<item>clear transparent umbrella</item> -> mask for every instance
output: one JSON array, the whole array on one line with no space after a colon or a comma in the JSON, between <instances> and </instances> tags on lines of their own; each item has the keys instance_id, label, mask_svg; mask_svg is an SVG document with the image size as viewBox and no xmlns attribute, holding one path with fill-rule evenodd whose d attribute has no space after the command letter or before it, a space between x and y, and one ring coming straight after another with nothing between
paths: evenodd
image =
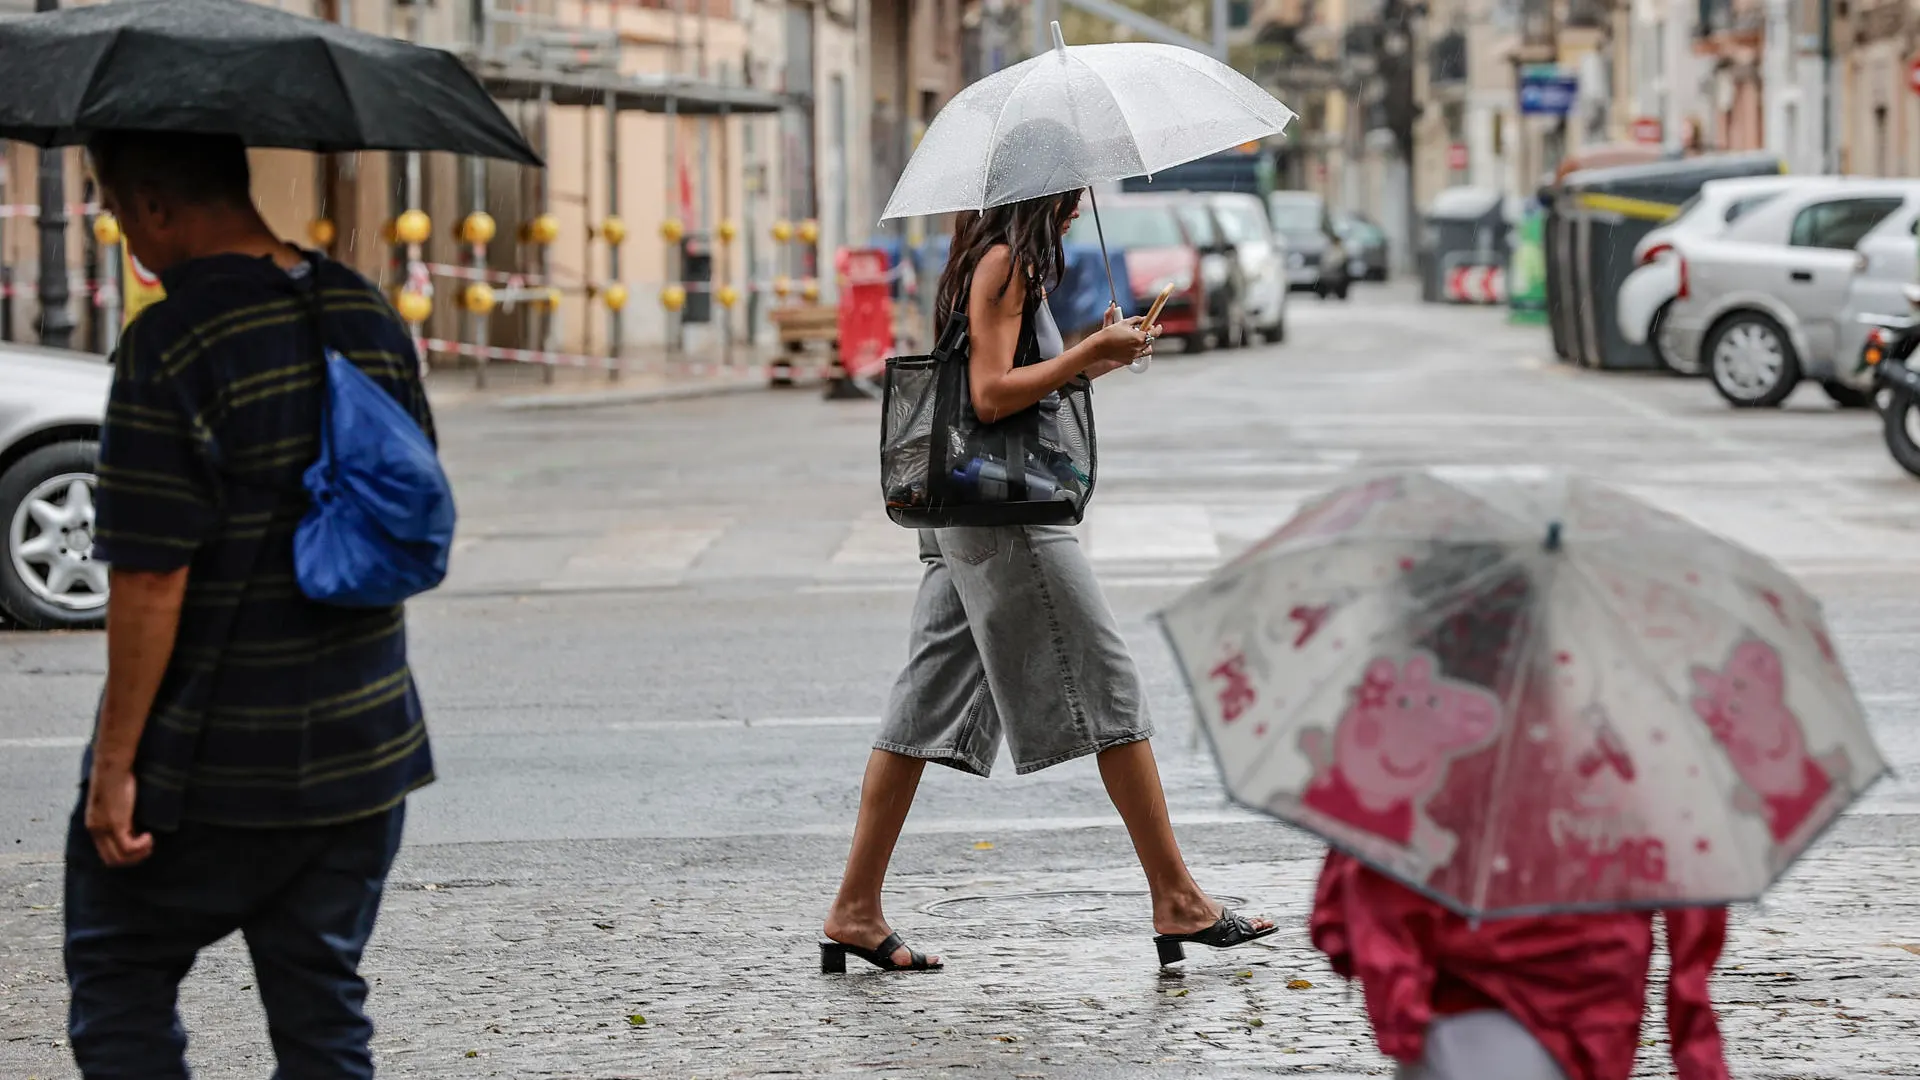
<instances>
[{"instance_id":1,"label":"clear transparent umbrella","mask_svg":"<svg viewBox=\"0 0 1920 1080\"><path fill-rule=\"evenodd\" d=\"M1066 46L1055 23L1053 50L985 78L962 91L937 114L902 174L882 217L887 219L981 209L1155 172L1248 142L1281 133L1296 114L1229 65L1191 50L1163 44L1131 43Z\"/></svg>"},{"instance_id":2,"label":"clear transparent umbrella","mask_svg":"<svg viewBox=\"0 0 1920 1080\"><path fill-rule=\"evenodd\" d=\"M1756 898L1886 769L1815 600L1782 570L1751 552L1596 482L1549 472L1474 475L1433 470L1357 482L1308 505L1284 527L1161 613L1232 798L1311 831L1403 882L1470 916L1721 903Z\"/></svg>"}]
</instances>

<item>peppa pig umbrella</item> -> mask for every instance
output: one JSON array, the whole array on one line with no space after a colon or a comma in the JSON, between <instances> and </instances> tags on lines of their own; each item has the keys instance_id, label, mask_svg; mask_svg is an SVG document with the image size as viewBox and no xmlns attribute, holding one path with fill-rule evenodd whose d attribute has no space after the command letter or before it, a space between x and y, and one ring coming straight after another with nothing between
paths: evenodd
<instances>
[{"instance_id":1,"label":"peppa pig umbrella","mask_svg":"<svg viewBox=\"0 0 1920 1080\"><path fill-rule=\"evenodd\" d=\"M1814 598L1761 556L1597 482L1545 471L1434 471L1385 475L1328 493L1160 614L1233 800L1308 829L1388 874L1468 916L1724 903L1755 898L1885 769Z\"/></svg>"}]
</instances>

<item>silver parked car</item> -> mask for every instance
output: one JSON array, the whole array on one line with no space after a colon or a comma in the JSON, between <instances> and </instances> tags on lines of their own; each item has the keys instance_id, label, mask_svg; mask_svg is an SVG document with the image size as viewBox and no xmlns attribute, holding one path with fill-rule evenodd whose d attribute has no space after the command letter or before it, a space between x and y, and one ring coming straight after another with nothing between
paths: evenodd
<instances>
[{"instance_id":1,"label":"silver parked car","mask_svg":"<svg viewBox=\"0 0 1920 1080\"><path fill-rule=\"evenodd\" d=\"M1901 208L1876 226L1855 246L1867 263L1851 284L1846 308L1841 319L1835 360L1838 379L1858 395L1856 404L1865 405L1875 389L1873 369L1865 357L1869 336L1875 325L1900 324L1913 318L1916 269L1920 269L1920 243L1915 234L1920 228L1920 198L1909 198Z\"/></svg>"},{"instance_id":2,"label":"silver parked car","mask_svg":"<svg viewBox=\"0 0 1920 1080\"><path fill-rule=\"evenodd\" d=\"M99 357L0 343L0 614L27 628L86 628L103 623L107 598L107 567L92 560L96 456L112 369Z\"/></svg>"},{"instance_id":3,"label":"silver parked car","mask_svg":"<svg viewBox=\"0 0 1920 1080\"><path fill-rule=\"evenodd\" d=\"M1920 194L1920 182L1838 178L1791 189L1746 215L1718 238L1681 238L1676 242L1678 287L1669 315L1671 347L1697 357L1723 398L1737 407L1772 407L1783 402L1803 377L1819 381L1836 403L1862 405L1863 394L1845 381L1839 354L1848 304L1856 276L1874 269L1856 246ZM1901 269L1902 280L1911 280L1911 265Z\"/></svg>"},{"instance_id":4,"label":"silver parked car","mask_svg":"<svg viewBox=\"0 0 1920 1080\"><path fill-rule=\"evenodd\" d=\"M1285 341L1287 304L1290 291L1284 238L1272 228L1265 205L1258 195L1247 193L1221 193L1210 196L1208 200L1240 263L1245 291L1243 304L1253 332L1275 342Z\"/></svg>"},{"instance_id":5,"label":"silver parked car","mask_svg":"<svg viewBox=\"0 0 1920 1080\"><path fill-rule=\"evenodd\" d=\"M1808 184L1808 178L1785 176L1763 176L1712 180L1704 184L1697 194L1683 204L1672 219L1652 230L1634 247L1635 268L1618 291L1617 320L1624 339L1631 344L1651 344L1655 360L1668 371L1686 376L1701 374L1698 355L1675 347L1667 320L1679 283L1677 244L1682 237L1710 239L1721 235L1741 218L1792 187Z\"/></svg>"}]
</instances>

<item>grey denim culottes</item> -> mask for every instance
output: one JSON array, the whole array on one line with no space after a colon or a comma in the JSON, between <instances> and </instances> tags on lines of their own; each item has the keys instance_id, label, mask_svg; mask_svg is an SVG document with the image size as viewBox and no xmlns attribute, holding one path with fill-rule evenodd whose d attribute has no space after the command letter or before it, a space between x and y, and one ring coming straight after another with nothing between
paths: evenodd
<instances>
[{"instance_id":1,"label":"grey denim culottes","mask_svg":"<svg viewBox=\"0 0 1920 1080\"><path fill-rule=\"evenodd\" d=\"M1055 525L920 530L920 556L925 567L914 610L909 659L894 686L875 747L984 776L989 775L1004 737L1019 774L1150 737L1152 730L1137 669L1073 530Z\"/></svg>"}]
</instances>

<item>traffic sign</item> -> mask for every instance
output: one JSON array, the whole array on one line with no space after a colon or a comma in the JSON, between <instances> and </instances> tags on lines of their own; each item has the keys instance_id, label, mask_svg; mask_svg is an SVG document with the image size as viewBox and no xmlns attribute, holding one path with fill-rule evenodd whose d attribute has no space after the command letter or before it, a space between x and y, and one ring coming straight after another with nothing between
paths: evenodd
<instances>
[{"instance_id":1,"label":"traffic sign","mask_svg":"<svg viewBox=\"0 0 1920 1080\"><path fill-rule=\"evenodd\" d=\"M1575 76L1550 66L1523 68L1519 88L1520 111L1524 115L1564 116L1571 112L1578 97L1578 82Z\"/></svg>"},{"instance_id":2,"label":"traffic sign","mask_svg":"<svg viewBox=\"0 0 1920 1080\"><path fill-rule=\"evenodd\" d=\"M1655 117L1641 117L1634 120L1630 126L1631 135L1634 141L1642 144L1659 145L1664 141L1664 128L1662 120Z\"/></svg>"},{"instance_id":3,"label":"traffic sign","mask_svg":"<svg viewBox=\"0 0 1920 1080\"><path fill-rule=\"evenodd\" d=\"M1454 143L1449 146L1447 156L1448 167L1455 171L1463 171L1468 168L1470 161L1468 146L1462 143Z\"/></svg>"},{"instance_id":4,"label":"traffic sign","mask_svg":"<svg viewBox=\"0 0 1920 1080\"><path fill-rule=\"evenodd\" d=\"M1916 58L1909 63L1907 73L1909 86L1916 94L1920 94L1920 58Z\"/></svg>"},{"instance_id":5,"label":"traffic sign","mask_svg":"<svg viewBox=\"0 0 1920 1080\"><path fill-rule=\"evenodd\" d=\"M1456 266L1447 275L1447 297L1451 302L1475 304L1500 304L1507 298L1505 268L1497 265Z\"/></svg>"}]
</instances>

